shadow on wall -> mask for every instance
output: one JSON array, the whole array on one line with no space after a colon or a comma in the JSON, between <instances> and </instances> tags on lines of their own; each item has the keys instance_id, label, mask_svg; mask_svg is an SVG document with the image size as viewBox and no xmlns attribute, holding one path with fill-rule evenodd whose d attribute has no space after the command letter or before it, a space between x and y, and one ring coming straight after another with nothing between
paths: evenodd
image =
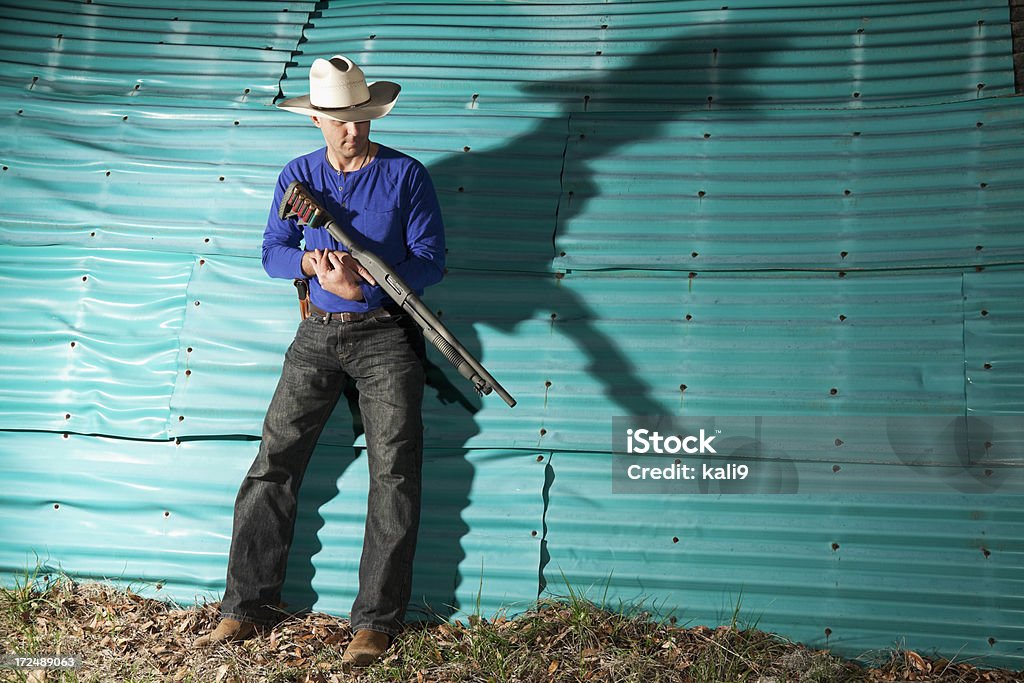
<instances>
[{"instance_id":1,"label":"shadow on wall","mask_svg":"<svg viewBox=\"0 0 1024 683\"><path fill-rule=\"evenodd\" d=\"M524 89L530 99L564 102L561 116L538 118L533 129L495 149L469 155L452 155L429 166L446 212L446 223L474 225L472 232L448 229L450 261L474 252L500 254L508 231L545 235L543 245L510 255L507 264L487 276L507 280L507 288L496 284L495 291L517 291L522 278L531 278L531 298L507 298L490 318L482 305L480 320L511 334L519 323L558 312L553 322L580 348L587 359L585 371L598 380L620 415L656 415L675 411L653 399L616 342L593 324L601 318L550 272L559 226L583 209L596 190L585 170L588 161L614 155L621 145L658 137L662 123L684 118L687 113L751 106L758 103L750 70L764 68L786 48L780 41L704 30L653 43L658 49L634 57L622 68L590 72L578 78L540 83ZM424 472L424 501L410 618L420 611L429 618L447 618L463 607L455 594L464 578L477 587L479 562L473 558L461 574L466 555L461 540L470 531L462 517L467 507L474 473L466 448L433 448L428 440ZM574 160L583 169L574 180L570 202L559 172L533 177L539 193L558 187L557 195L534 215L522 214L523 197L506 191L508 159L532 139L558 139L567 146L571 117L583 112L658 112L642 127L626 124L614 139L573 147ZM318 510L338 493L336 482L356 457L351 448L325 448L321 445L306 474L284 599L292 610L313 607L318 597L312 585L315 570L312 557L324 550L317 537L325 523ZM464 445L480 431L474 417L481 403L469 386L433 349L430 353L446 366L428 368L427 402L436 398L455 415L442 441ZM460 188L459 197L486 196L488 214L460 215L451 207L454 188ZM327 431L361 431L352 400L345 410L336 410ZM481 358L480 339L472 327L447 323L469 351ZM542 537L535 598L545 589L546 543ZM519 224L493 230L489 216L519 216ZM545 508L555 472L548 464L543 493ZM490 368L501 381L501 368Z\"/></svg>"}]
</instances>

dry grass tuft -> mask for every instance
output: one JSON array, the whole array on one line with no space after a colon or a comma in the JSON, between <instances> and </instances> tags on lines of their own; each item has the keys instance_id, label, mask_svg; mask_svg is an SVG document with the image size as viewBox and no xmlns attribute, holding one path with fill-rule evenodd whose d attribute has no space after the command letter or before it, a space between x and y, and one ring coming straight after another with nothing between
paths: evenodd
<instances>
[{"instance_id":1,"label":"dry grass tuft","mask_svg":"<svg viewBox=\"0 0 1024 683\"><path fill-rule=\"evenodd\" d=\"M1024 672L985 670L960 662L927 659L912 651L892 651L887 661L869 668L768 634L736 626L682 628L654 622L645 612L608 611L574 595L564 601L546 601L516 618L472 619L471 623L421 624L408 627L382 661L362 672L343 674L340 658L351 636L347 622L318 612L291 617L247 642L204 650L192 649L193 639L215 627L218 615L215 604L184 609L103 584L78 584L64 578L51 581L29 577L11 589L0 589L0 636L7 652L23 654L84 654L84 666L78 670L20 671L0 668L1 681L136 683L161 681L219 683L333 683L343 681L439 683L495 682L550 683L565 681L636 682L744 681L754 683L919 681L1007 683L1024 680Z\"/></svg>"}]
</instances>

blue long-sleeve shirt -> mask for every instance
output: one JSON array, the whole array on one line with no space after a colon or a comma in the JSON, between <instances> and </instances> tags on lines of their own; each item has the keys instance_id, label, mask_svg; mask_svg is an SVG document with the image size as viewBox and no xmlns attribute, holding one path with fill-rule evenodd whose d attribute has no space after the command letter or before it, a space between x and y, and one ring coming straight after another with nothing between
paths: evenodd
<instances>
[{"instance_id":1,"label":"blue long-sleeve shirt","mask_svg":"<svg viewBox=\"0 0 1024 683\"><path fill-rule=\"evenodd\" d=\"M263 266L271 277L294 279L306 277L301 268L302 253L316 249L344 249L324 228L301 228L292 220L280 220L277 209L287 186L294 180L300 180L337 223L393 268L409 286L421 294L424 288L441 280L445 261L445 246L443 222L434 186L424 166L413 158L379 144L375 158L362 169L343 174L332 167L327 158L326 147L294 159L286 165L279 176L262 247ZM324 290L315 276L310 279L309 297L312 303L327 312L363 312L381 307L390 300L381 287L362 283L364 301L350 301Z\"/></svg>"}]
</instances>

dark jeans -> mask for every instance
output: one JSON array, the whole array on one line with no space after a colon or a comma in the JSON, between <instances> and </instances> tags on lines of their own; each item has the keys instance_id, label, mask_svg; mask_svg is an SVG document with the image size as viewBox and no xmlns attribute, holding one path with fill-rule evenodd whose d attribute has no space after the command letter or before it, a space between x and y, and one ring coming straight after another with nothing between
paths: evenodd
<instances>
[{"instance_id":1,"label":"dark jeans","mask_svg":"<svg viewBox=\"0 0 1024 683\"><path fill-rule=\"evenodd\" d=\"M399 631L411 593L412 567L420 516L423 434L421 412L424 378L423 365L424 343L420 329L406 314L354 322L324 321L314 315L302 322L286 355L282 374L265 419L260 449L237 494L225 592L221 606L221 616L268 625L280 620L278 607L294 530L298 491L316 442L341 395L346 374L359 390L359 406L365 431L370 479L367 516L359 576L359 590L350 615L353 630L370 629L394 635Z\"/></svg>"}]
</instances>

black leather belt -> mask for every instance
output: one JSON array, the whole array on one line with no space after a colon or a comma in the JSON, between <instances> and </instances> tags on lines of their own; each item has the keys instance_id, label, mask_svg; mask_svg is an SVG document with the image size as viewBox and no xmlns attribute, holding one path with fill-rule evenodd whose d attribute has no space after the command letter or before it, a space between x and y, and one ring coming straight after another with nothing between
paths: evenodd
<instances>
[{"instance_id":1,"label":"black leather belt","mask_svg":"<svg viewBox=\"0 0 1024 683\"><path fill-rule=\"evenodd\" d=\"M322 319L323 323L328 323L332 321L341 322L358 322L371 319L396 315L402 312L397 308L385 307L363 312L326 312L310 302L309 307L310 315Z\"/></svg>"}]
</instances>

